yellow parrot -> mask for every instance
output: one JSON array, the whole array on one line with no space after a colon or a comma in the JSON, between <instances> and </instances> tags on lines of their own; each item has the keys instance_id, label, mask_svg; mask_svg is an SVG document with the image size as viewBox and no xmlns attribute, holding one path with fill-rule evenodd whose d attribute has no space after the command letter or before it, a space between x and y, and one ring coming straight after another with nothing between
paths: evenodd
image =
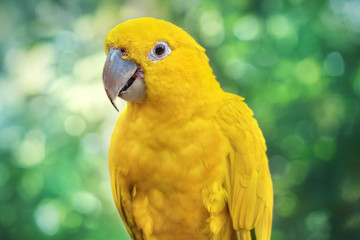
<instances>
[{"instance_id":1,"label":"yellow parrot","mask_svg":"<svg viewBox=\"0 0 360 240\"><path fill-rule=\"evenodd\" d=\"M118 210L132 239L139 240L247 240L255 239L260 240L270 239L272 221L273 193L264 138L252 112L239 96L224 92L214 76L204 49L188 34L180 28L166 21L150 18L140 18L127 21L113 28L108 34L105 41L105 47L107 55L103 73L103 81L106 93L116 109L115 100L118 96L127 101L127 105L119 117L112 136L109 154L109 164L113 197Z\"/></svg>"}]
</instances>

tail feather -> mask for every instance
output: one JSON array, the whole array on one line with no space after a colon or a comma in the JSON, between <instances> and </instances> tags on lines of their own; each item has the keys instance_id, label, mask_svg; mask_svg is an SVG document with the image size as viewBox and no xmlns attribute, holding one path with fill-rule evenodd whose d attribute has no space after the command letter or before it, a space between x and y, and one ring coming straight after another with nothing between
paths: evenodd
<instances>
[{"instance_id":1,"label":"tail feather","mask_svg":"<svg viewBox=\"0 0 360 240\"><path fill-rule=\"evenodd\" d=\"M249 230L237 230L236 233L237 240L252 240L251 235Z\"/></svg>"},{"instance_id":2,"label":"tail feather","mask_svg":"<svg viewBox=\"0 0 360 240\"><path fill-rule=\"evenodd\" d=\"M264 209L264 213L263 215L259 220L258 224L255 226L255 230L256 240L270 240L271 233L272 219L272 208L267 207Z\"/></svg>"}]
</instances>

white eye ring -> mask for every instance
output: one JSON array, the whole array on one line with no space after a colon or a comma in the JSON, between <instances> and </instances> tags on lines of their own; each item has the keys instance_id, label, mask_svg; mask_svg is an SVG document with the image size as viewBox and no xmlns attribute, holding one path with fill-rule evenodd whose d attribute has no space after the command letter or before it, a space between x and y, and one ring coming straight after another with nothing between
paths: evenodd
<instances>
[{"instance_id":1,"label":"white eye ring","mask_svg":"<svg viewBox=\"0 0 360 240\"><path fill-rule=\"evenodd\" d=\"M171 49L166 42L160 41L155 45L155 47L149 52L148 56L148 59L153 62L156 62L162 59L167 56L171 53Z\"/></svg>"}]
</instances>

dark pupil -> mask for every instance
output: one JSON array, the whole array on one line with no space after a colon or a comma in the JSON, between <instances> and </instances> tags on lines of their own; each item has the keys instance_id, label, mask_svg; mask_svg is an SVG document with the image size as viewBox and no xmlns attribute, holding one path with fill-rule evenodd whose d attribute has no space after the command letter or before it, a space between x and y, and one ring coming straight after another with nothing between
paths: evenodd
<instances>
[{"instance_id":1,"label":"dark pupil","mask_svg":"<svg viewBox=\"0 0 360 240\"><path fill-rule=\"evenodd\" d=\"M156 55L160 55L159 56L163 54L165 50L165 46L161 45L159 45L155 47L155 51Z\"/></svg>"}]
</instances>

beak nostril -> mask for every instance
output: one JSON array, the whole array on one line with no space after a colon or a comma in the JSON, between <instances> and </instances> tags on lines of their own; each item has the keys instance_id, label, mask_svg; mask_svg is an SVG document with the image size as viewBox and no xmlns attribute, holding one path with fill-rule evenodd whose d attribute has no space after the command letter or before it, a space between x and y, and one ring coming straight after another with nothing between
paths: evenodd
<instances>
[{"instance_id":1,"label":"beak nostril","mask_svg":"<svg viewBox=\"0 0 360 240\"><path fill-rule=\"evenodd\" d=\"M125 56L127 55L126 50L125 48L121 48L119 49L120 55Z\"/></svg>"}]
</instances>

